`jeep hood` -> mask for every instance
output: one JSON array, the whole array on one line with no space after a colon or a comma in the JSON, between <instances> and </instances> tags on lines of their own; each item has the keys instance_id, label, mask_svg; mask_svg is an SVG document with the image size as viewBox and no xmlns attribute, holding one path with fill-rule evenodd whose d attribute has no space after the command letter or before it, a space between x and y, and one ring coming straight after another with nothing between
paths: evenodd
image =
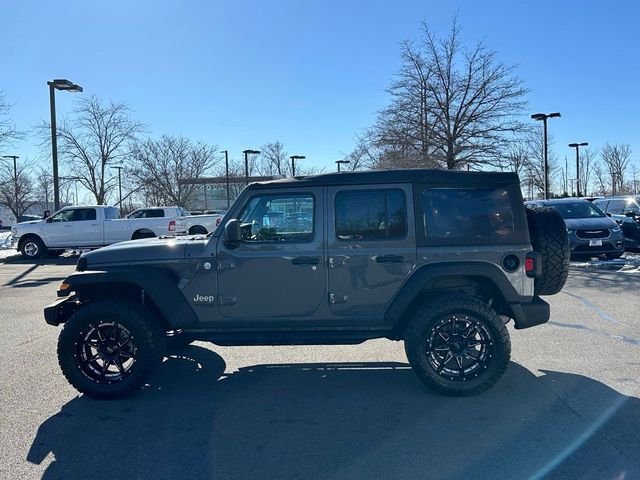
<instances>
[{"instance_id":1,"label":"jeep hood","mask_svg":"<svg viewBox=\"0 0 640 480\"><path fill-rule=\"evenodd\" d=\"M86 260L88 266L118 263L117 264L138 262L179 260L184 258L188 243L194 241L194 237L182 237L178 238L170 237L145 239L122 242L101 248L97 250L86 253L82 255Z\"/></svg>"}]
</instances>

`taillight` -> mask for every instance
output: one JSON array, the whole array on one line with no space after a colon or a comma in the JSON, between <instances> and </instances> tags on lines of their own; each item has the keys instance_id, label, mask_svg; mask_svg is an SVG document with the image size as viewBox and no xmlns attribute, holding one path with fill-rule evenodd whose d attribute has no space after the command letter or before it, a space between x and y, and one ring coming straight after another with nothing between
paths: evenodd
<instances>
[{"instance_id":1,"label":"taillight","mask_svg":"<svg viewBox=\"0 0 640 480\"><path fill-rule=\"evenodd\" d=\"M541 265L539 261L539 254L536 252L527 252L525 259L525 271L527 276L533 278L541 276Z\"/></svg>"},{"instance_id":2,"label":"taillight","mask_svg":"<svg viewBox=\"0 0 640 480\"><path fill-rule=\"evenodd\" d=\"M171 231L175 231L176 227L176 222L177 221L173 220L169 222L168 230Z\"/></svg>"}]
</instances>

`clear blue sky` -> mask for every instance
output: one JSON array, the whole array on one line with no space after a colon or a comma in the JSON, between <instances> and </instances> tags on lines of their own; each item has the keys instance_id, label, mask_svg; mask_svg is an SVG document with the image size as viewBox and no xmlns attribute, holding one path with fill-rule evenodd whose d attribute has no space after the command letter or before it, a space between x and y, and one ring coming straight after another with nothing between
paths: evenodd
<instances>
[{"instance_id":1,"label":"clear blue sky","mask_svg":"<svg viewBox=\"0 0 640 480\"><path fill-rule=\"evenodd\" d=\"M563 118L549 122L556 141L555 152L561 160L574 154L565 144L584 140L597 147L609 142L631 144L634 162L640 161L640 3L635 1L402 1L266 0L240 1L115 1L103 2L68 0L61 2L20 0L3 2L0 35L0 89L14 106L12 115L19 128L25 130L49 116L47 80L67 77L83 86L86 94L128 103L138 119L150 125L151 135L179 134L218 145L240 159L241 151L277 139L283 142L290 154L305 154L308 162L332 170L334 161L353 148L353 135L373 123L376 111L387 103L386 87L399 67L399 42L416 37L423 18L436 32L445 32L457 11L467 44L483 38L505 63L518 64L518 72L530 90L528 113L560 111ZM37 140L31 138L15 146L15 154L32 159L38 156ZM57 94L58 115L69 111L75 94Z\"/></svg>"}]
</instances>

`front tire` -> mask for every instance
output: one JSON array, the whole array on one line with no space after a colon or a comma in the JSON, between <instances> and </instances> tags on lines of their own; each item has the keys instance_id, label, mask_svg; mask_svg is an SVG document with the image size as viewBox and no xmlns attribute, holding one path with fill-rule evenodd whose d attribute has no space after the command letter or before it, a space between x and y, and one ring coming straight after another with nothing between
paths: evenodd
<instances>
[{"instance_id":1,"label":"front tire","mask_svg":"<svg viewBox=\"0 0 640 480\"><path fill-rule=\"evenodd\" d=\"M80 392L93 398L104 399L118 398L139 390L149 376L160 364L164 355L164 331L149 318L147 312L137 304L110 300L105 300L87 304L74 313L65 324L58 341L58 359L62 372L71 385Z\"/></svg>"},{"instance_id":2,"label":"front tire","mask_svg":"<svg viewBox=\"0 0 640 480\"><path fill-rule=\"evenodd\" d=\"M415 313L405 333L405 351L411 367L420 380L433 390L446 395L457 396L464 396L477 394L491 388L505 372L510 359L511 346L508 332L504 323L493 310L484 303L465 295L453 295L444 297L422 305Z\"/></svg>"},{"instance_id":3,"label":"front tire","mask_svg":"<svg viewBox=\"0 0 640 480\"><path fill-rule=\"evenodd\" d=\"M47 248L44 243L39 237L35 236L31 236L23 241L20 246L20 252L23 258L33 260L42 258L47 252Z\"/></svg>"}]
</instances>

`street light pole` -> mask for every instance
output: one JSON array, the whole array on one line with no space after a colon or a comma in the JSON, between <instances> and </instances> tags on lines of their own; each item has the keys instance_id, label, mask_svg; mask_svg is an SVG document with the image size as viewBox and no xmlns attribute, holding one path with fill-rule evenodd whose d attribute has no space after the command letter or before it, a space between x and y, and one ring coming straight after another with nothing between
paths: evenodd
<instances>
[{"instance_id":1,"label":"street light pole","mask_svg":"<svg viewBox=\"0 0 640 480\"><path fill-rule=\"evenodd\" d=\"M123 168L123 167L119 165L117 166L110 167L110 168L119 170L118 171L118 179L119 197L119 201L118 203L120 212L122 215L122 198L121 177L121 172Z\"/></svg>"},{"instance_id":2,"label":"street light pole","mask_svg":"<svg viewBox=\"0 0 640 480\"><path fill-rule=\"evenodd\" d=\"M549 193L549 179L548 172L549 174L548 155L548 147L547 122L548 118L554 118L562 116L559 112L555 112L550 114L538 113L531 115L531 118L537 121L543 121L543 132L544 154L544 199L548 199Z\"/></svg>"},{"instance_id":3,"label":"street light pole","mask_svg":"<svg viewBox=\"0 0 640 480\"><path fill-rule=\"evenodd\" d=\"M576 196L579 197L581 196L580 185L580 175L579 152L579 148L582 146L588 146L588 142L584 142L580 143L570 143L568 146L576 149Z\"/></svg>"},{"instance_id":4,"label":"street light pole","mask_svg":"<svg viewBox=\"0 0 640 480\"><path fill-rule=\"evenodd\" d=\"M228 152L227 150L224 150L225 158L225 169L226 187L227 211L230 207L230 190L229 173Z\"/></svg>"},{"instance_id":5,"label":"street light pole","mask_svg":"<svg viewBox=\"0 0 640 480\"><path fill-rule=\"evenodd\" d=\"M56 114L55 109L55 90L62 90L72 92L82 92L84 88L66 79L55 79L52 81L48 81L50 101L51 121L52 164L54 191L54 210L58 210L60 206L59 195L59 182L58 169L57 146Z\"/></svg>"},{"instance_id":6,"label":"street light pole","mask_svg":"<svg viewBox=\"0 0 640 480\"><path fill-rule=\"evenodd\" d=\"M337 171L340 172L341 172L341 165L344 164L350 164L350 161L348 160L338 160L334 162L337 164Z\"/></svg>"},{"instance_id":7,"label":"street light pole","mask_svg":"<svg viewBox=\"0 0 640 480\"><path fill-rule=\"evenodd\" d=\"M14 187L14 195L17 201L18 191L18 187L17 166L17 159L20 157L16 155L3 155L3 158L12 159L13 159Z\"/></svg>"},{"instance_id":8,"label":"street light pole","mask_svg":"<svg viewBox=\"0 0 640 480\"><path fill-rule=\"evenodd\" d=\"M290 156L291 161L291 165L292 177L295 177L295 160L305 159L306 157L302 155L294 155Z\"/></svg>"},{"instance_id":9,"label":"street light pole","mask_svg":"<svg viewBox=\"0 0 640 480\"><path fill-rule=\"evenodd\" d=\"M260 152L261 151L248 149L243 151L244 155L245 167L245 185L248 185L249 181L248 157L249 154L260 154Z\"/></svg>"}]
</instances>

